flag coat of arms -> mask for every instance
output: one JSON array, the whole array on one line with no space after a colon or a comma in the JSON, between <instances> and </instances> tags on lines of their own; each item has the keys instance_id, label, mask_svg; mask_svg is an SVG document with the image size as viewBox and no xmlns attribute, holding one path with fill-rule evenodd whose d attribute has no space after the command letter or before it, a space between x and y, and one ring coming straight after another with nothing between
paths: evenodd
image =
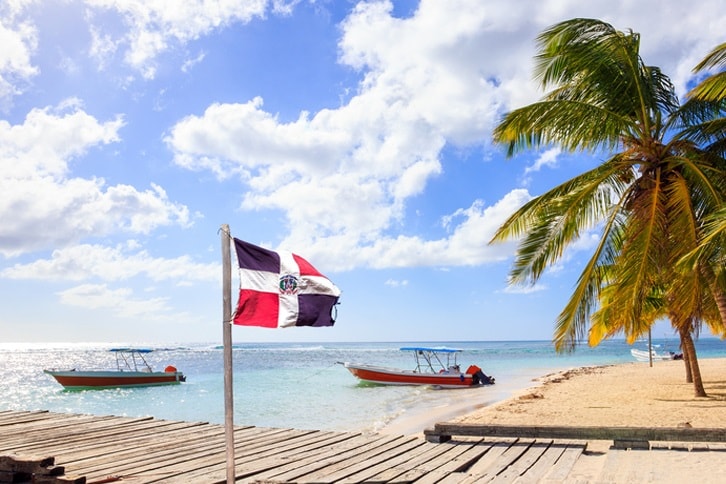
<instances>
[{"instance_id":1,"label":"flag coat of arms","mask_svg":"<svg viewBox=\"0 0 726 484\"><path fill-rule=\"evenodd\" d=\"M331 326L335 323L331 312L339 299L340 291L333 283L311 265L308 261L293 253L284 251L273 251L233 238L240 270L240 290L238 304L233 320L233 324L273 328L297 326Z\"/></svg>"}]
</instances>

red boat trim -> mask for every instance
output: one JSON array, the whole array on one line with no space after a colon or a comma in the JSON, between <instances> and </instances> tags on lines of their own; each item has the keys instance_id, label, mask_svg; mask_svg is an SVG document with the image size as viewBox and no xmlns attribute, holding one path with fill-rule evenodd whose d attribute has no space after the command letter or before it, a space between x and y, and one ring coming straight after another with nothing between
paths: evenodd
<instances>
[{"instance_id":1,"label":"red boat trim","mask_svg":"<svg viewBox=\"0 0 726 484\"><path fill-rule=\"evenodd\" d=\"M408 372L399 370L373 367L366 367L362 365L354 366L346 363L346 367L353 375L362 380L375 383L394 385L427 385L450 388L468 387L473 385L473 380L471 375L465 374L435 374Z\"/></svg>"},{"instance_id":2,"label":"red boat trim","mask_svg":"<svg viewBox=\"0 0 726 484\"><path fill-rule=\"evenodd\" d=\"M58 383L68 389L92 389L133 387L167 385L179 384L183 378L182 372L126 372L104 371L93 372L73 371L55 371L45 370L46 373L54 377Z\"/></svg>"}]
</instances>

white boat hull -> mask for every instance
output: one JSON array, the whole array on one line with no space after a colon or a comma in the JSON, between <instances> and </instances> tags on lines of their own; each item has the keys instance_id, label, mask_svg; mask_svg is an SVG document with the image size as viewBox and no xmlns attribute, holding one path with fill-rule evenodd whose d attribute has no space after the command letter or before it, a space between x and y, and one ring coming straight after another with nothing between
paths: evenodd
<instances>
[{"instance_id":1,"label":"white boat hull","mask_svg":"<svg viewBox=\"0 0 726 484\"><path fill-rule=\"evenodd\" d=\"M652 357L652 361L666 361L673 360L675 355L672 353L658 353L653 349L650 353L645 350L631 349L631 354L636 360L640 361L647 362L651 361L651 355Z\"/></svg>"}]
</instances>

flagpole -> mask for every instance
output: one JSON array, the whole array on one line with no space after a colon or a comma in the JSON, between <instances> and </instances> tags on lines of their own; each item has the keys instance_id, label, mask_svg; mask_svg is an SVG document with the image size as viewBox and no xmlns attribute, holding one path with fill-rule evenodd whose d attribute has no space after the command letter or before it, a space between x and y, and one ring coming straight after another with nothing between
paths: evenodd
<instances>
[{"instance_id":1,"label":"flagpole","mask_svg":"<svg viewBox=\"0 0 726 484\"><path fill-rule=\"evenodd\" d=\"M235 483L234 428L233 399L233 368L231 322L231 274L230 233L228 224L222 224L221 229L221 243L223 267L223 341L224 379L225 427L226 457L226 480L227 484Z\"/></svg>"}]
</instances>

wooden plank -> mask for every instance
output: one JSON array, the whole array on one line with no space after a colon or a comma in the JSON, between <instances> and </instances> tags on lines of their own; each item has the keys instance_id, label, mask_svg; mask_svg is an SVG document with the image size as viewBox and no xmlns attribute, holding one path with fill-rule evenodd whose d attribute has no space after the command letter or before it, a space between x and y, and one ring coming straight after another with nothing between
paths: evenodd
<instances>
[{"instance_id":1,"label":"wooden plank","mask_svg":"<svg viewBox=\"0 0 726 484\"><path fill-rule=\"evenodd\" d=\"M375 455L363 456L357 463L350 460L346 461L345 465L340 464L336 466L337 470L325 468L327 475L320 477L311 478L307 476L300 477L299 482L313 482L329 483L337 482L346 483L373 482L372 477L380 472L387 470L396 465L404 462L416 454L423 451L425 442L416 438L382 453Z\"/></svg>"},{"instance_id":2,"label":"wooden plank","mask_svg":"<svg viewBox=\"0 0 726 484\"><path fill-rule=\"evenodd\" d=\"M379 452L384 452L388 448L396 448L400 449L400 445L408 445L409 442L413 442L416 440L400 436L379 436L369 435L363 437L358 446L351 446L346 449L332 448L329 453L322 455L320 460L316 461L314 460L303 469L299 469L305 472L304 476L299 479L306 482L313 481L317 482L318 479L323 479L328 475L339 471L361 460L366 458L366 452L370 452L370 449L375 449Z\"/></svg>"},{"instance_id":3,"label":"wooden plank","mask_svg":"<svg viewBox=\"0 0 726 484\"><path fill-rule=\"evenodd\" d=\"M374 464L346 477L339 482L355 483L360 482L389 482L403 474L414 466L414 462L419 461L431 455L431 450L423 440L420 444L397 456L389 456L384 460ZM410 475L416 475L421 476L425 473L420 470ZM334 482L329 476L324 482Z\"/></svg>"},{"instance_id":4,"label":"wooden plank","mask_svg":"<svg viewBox=\"0 0 726 484\"><path fill-rule=\"evenodd\" d=\"M213 443L222 441L223 433L220 429L214 429L214 432L184 432L176 433L174 437L160 441L156 439L149 439L147 444L140 442L136 445L132 446L122 444L116 449L111 451L103 450L93 456L88 456L83 460L63 460L69 464L74 463L87 474L92 474L108 472L122 473L129 467L138 468L142 463L147 465L154 462L167 462L171 459L182 459L187 455L213 445Z\"/></svg>"},{"instance_id":5,"label":"wooden plank","mask_svg":"<svg viewBox=\"0 0 726 484\"><path fill-rule=\"evenodd\" d=\"M461 468L442 477L440 482L447 483L453 483L468 484L476 482L487 482L494 478L498 472L507 467L509 463L517 458L532 442L526 442L520 443L519 439L510 439L503 441L495 441L489 447L487 452L483 454L477 459L470 462L468 466Z\"/></svg>"},{"instance_id":6,"label":"wooden plank","mask_svg":"<svg viewBox=\"0 0 726 484\"><path fill-rule=\"evenodd\" d=\"M496 476L505 471L524 454L527 452L534 442L533 440L525 439L520 439L511 444L498 458L491 462L485 463L482 461L489 460L483 458L472 465L466 472L476 479L472 482L477 482L481 481L486 482L493 480Z\"/></svg>"},{"instance_id":7,"label":"wooden plank","mask_svg":"<svg viewBox=\"0 0 726 484\"><path fill-rule=\"evenodd\" d=\"M554 441L540 456L536 462L528 468L527 472L521 475L514 481L518 484L532 484L541 482L560 457L567 448L567 444L561 444Z\"/></svg>"},{"instance_id":8,"label":"wooden plank","mask_svg":"<svg viewBox=\"0 0 726 484\"><path fill-rule=\"evenodd\" d=\"M428 462L422 463L416 467L428 471L438 469L453 472L460 472L467 469L483 455L490 451L496 442L483 439L478 439L474 441L453 441L444 445L457 445L455 446L465 449L452 457L447 454L438 459L433 459Z\"/></svg>"},{"instance_id":9,"label":"wooden plank","mask_svg":"<svg viewBox=\"0 0 726 484\"><path fill-rule=\"evenodd\" d=\"M491 467L497 465L497 463L502 457L512 446L517 444L518 439L512 440L504 440L495 442L488 452L472 463L470 467L464 470L464 472L471 475L482 474L486 473Z\"/></svg>"},{"instance_id":10,"label":"wooden plank","mask_svg":"<svg viewBox=\"0 0 726 484\"><path fill-rule=\"evenodd\" d=\"M245 451L241 453L235 446L235 472L238 480L251 476L256 476L266 471L277 469L284 465L295 466L302 466L309 462L305 458L291 459L287 456L287 448L272 445L254 452ZM192 471L181 473L164 481L169 483L204 482L215 482L224 480L226 475L226 466L223 461L224 453L219 461ZM370 437L366 437L359 434L343 433L325 433L326 439L317 445L336 445L340 452L349 447L358 448L365 443L370 441ZM314 453L307 457L314 460L322 457L318 454Z\"/></svg>"},{"instance_id":11,"label":"wooden plank","mask_svg":"<svg viewBox=\"0 0 726 484\"><path fill-rule=\"evenodd\" d=\"M149 433L153 432L158 435L164 432L167 427L173 426L173 422L148 420L144 419L136 422L125 422L117 426L112 422L104 421L103 426L89 425L79 427L76 431L66 436L63 431L50 434L39 434L31 436L33 442L28 442L24 445L17 445L12 447L19 452L32 452L36 449L53 448L58 457L68 452L75 452L84 448L98 448L104 445L115 445L120 441L128 441L135 438L148 438ZM85 433L84 428L88 429Z\"/></svg>"},{"instance_id":12,"label":"wooden plank","mask_svg":"<svg viewBox=\"0 0 726 484\"><path fill-rule=\"evenodd\" d=\"M24 425L22 428L22 435L16 432L15 435L3 440L6 445L11 445L15 442L25 439L31 439L37 441L41 441L60 436L70 438L75 435L84 435L90 432L98 429L113 428L117 430L122 427L128 425L133 425L139 422L151 422L153 417L145 417L133 419L115 417L99 417L88 415L84 416L72 416L62 419L55 419L51 421L35 423L31 425Z\"/></svg>"},{"instance_id":13,"label":"wooden plank","mask_svg":"<svg viewBox=\"0 0 726 484\"><path fill-rule=\"evenodd\" d=\"M134 433L124 435L124 439L108 439L100 442L94 439L90 439L85 442L77 442L75 451L70 449L66 464L70 461L83 460L73 466L74 472L93 464L94 459L106 459L110 456L116 455L118 460L119 452L125 452L134 447L142 449L160 440L165 440L170 443L172 438L180 442L181 434L199 434L190 430L200 427L199 423L171 422L171 426L177 426L177 432L168 435L166 439L159 437L168 433L160 432L158 427L149 429L136 428ZM206 424L208 428L219 434L219 426L210 426ZM170 426L167 421L156 421L164 425L164 429ZM166 457L167 461L175 455L170 452ZM78 447L85 449L80 458Z\"/></svg>"},{"instance_id":14,"label":"wooden plank","mask_svg":"<svg viewBox=\"0 0 726 484\"><path fill-rule=\"evenodd\" d=\"M358 434L352 434L312 431L307 431L295 439L291 439L290 435L279 443L271 443L265 446L252 448L248 445L240 446L238 441L235 442L235 455L236 471L238 476L245 476L273 468L280 464L280 454L287 456L289 451L293 452L308 445L311 449L318 448L323 448L346 442L351 439L359 438ZM226 472L226 466L223 460L225 454L221 454L221 458L216 462L209 462L208 465L202 466L191 474L185 473L182 477L178 477L178 482L188 482L192 480L203 482L208 482L220 479L224 480ZM278 458L276 462L269 465L268 460ZM176 482L177 476L166 482ZM285 434L290 434L289 429ZM289 462L288 458L283 462Z\"/></svg>"},{"instance_id":15,"label":"wooden plank","mask_svg":"<svg viewBox=\"0 0 726 484\"><path fill-rule=\"evenodd\" d=\"M470 447L470 443L464 444L460 443L438 444L433 444L427 443L426 449L415 455L409 456L409 459L399 465L395 465L371 477L373 481L377 482L400 483L413 481L425 475L426 471L424 467L427 463L435 468L437 462L446 463L454 459Z\"/></svg>"},{"instance_id":16,"label":"wooden plank","mask_svg":"<svg viewBox=\"0 0 726 484\"><path fill-rule=\"evenodd\" d=\"M151 477L152 480L163 473L164 477L175 475L186 470L209 467L224 462L225 449L224 430L220 425L217 433L199 444L180 454L159 453L148 456L145 452L131 456L121 463L117 463L113 468L116 473L121 472L125 478L133 478L137 480L143 477ZM253 454L259 453L260 449L275 449L292 439L299 438L320 433L315 431L303 431L279 429L258 429L258 434L267 438L264 442L236 442L236 446L245 449L247 454ZM94 477L98 469L94 469L88 477ZM235 451L237 457L245 453ZM268 440L271 436L275 440Z\"/></svg>"},{"instance_id":17,"label":"wooden plank","mask_svg":"<svg viewBox=\"0 0 726 484\"><path fill-rule=\"evenodd\" d=\"M459 472L449 473L439 471L435 471L426 475L424 479L420 482L443 484L464 484L472 478L467 474ZM416 481L416 484L419 484L420 481Z\"/></svg>"},{"instance_id":18,"label":"wooden plank","mask_svg":"<svg viewBox=\"0 0 726 484\"><path fill-rule=\"evenodd\" d=\"M340 472L341 467L335 464L344 463L342 468L346 469L359 466L361 463L376 462L376 457L383 454L388 455L401 453L395 449L404 449L409 445L416 445L419 441L413 437L393 436L386 436L382 438L373 438L365 435L356 445L345 449L335 449L330 453L324 456L311 455L306 458L271 469L263 473L254 475L255 479L272 479L280 481L292 480L296 482L302 482L307 480L307 476L314 472L324 468L329 469L322 474L327 475L333 473ZM352 472L343 470L344 476ZM322 482L319 477L315 482Z\"/></svg>"},{"instance_id":19,"label":"wooden plank","mask_svg":"<svg viewBox=\"0 0 726 484\"><path fill-rule=\"evenodd\" d=\"M134 445L116 442L114 447L108 443L97 449L85 447L82 451L64 455L63 460L69 468L73 469L77 473L100 475L112 473L118 473L125 463L132 459L135 454L139 454L148 461L154 454L146 450L154 445L163 446L172 449L166 452L166 459L172 459L180 453L176 442L181 443L184 449L190 446L189 441L200 444L206 442L206 439L212 438L216 435L211 433L211 437L204 437L209 434L194 432L190 429L181 429L176 435L176 441L162 438L163 442L156 443L154 439L154 434L149 434L146 440L137 440ZM189 433L193 433L191 437L184 436Z\"/></svg>"},{"instance_id":20,"label":"wooden plank","mask_svg":"<svg viewBox=\"0 0 726 484\"><path fill-rule=\"evenodd\" d=\"M141 418L137 419L93 419L85 421L76 421L69 427L52 427L48 428L43 431L39 430L25 434L23 436L27 441L36 442L46 442L54 439L65 442L73 440L87 440L92 436L95 438L102 438L134 431L136 429L147 429L153 427L163 427L168 425L172 425L176 422L161 420L155 420L151 418Z\"/></svg>"},{"instance_id":21,"label":"wooden plank","mask_svg":"<svg viewBox=\"0 0 726 484\"><path fill-rule=\"evenodd\" d=\"M538 440L531 444L522 456L510 465L504 471L497 475L492 480L493 483L510 483L527 472L530 468L552 444L553 440Z\"/></svg>"},{"instance_id":22,"label":"wooden plank","mask_svg":"<svg viewBox=\"0 0 726 484\"><path fill-rule=\"evenodd\" d=\"M133 482L140 482L153 481L161 477L165 477L176 474L183 470L191 470L195 469L208 459L213 458L215 462L221 462L224 458L224 451L223 436L211 442L207 441L200 442L195 445L175 453L149 455L139 454L135 456L128 456L114 465L107 465L101 468L82 469L82 473L91 481L103 478L109 474L125 480L133 480Z\"/></svg>"},{"instance_id":23,"label":"wooden plank","mask_svg":"<svg viewBox=\"0 0 726 484\"><path fill-rule=\"evenodd\" d=\"M202 439L193 445L184 446L174 453L155 453L151 455L146 455L141 448L136 448L136 454L131 455L114 465L100 469L96 468L88 471L87 476L91 479L99 478L106 474L111 473L119 477L137 482L153 481L167 476L174 475L182 471L195 469L210 459L214 459L214 462L224 462L224 437L223 432Z\"/></svg>"},{"instance_id":24,"label":"wooden plank","mask_svg":"<svg viewBox=\"0 0 726 484\"><path fill-rule=\"evenodd\" d=\"M586 447L586 444L576 444L572 443L567 445L563 452L549 471L541 481L544 484L550 483L553 484L559 484L565 481L577 461L582 455Z\"/></svg>"},{"instance_id":25,"label":"wooden plank","mask_svg":"<svg viewBox=\"0 0 726 484\"><path fill-rule=\"evenodd\" d=\"M61 433L70 434L80 426L91 425L104 420L109 420L114 417L105 417L99 418L95 416L87 415L71 415L64 417L56 416L47 419L35 420L28 422L17 422L17 424L10 424L3 426L3 441L5 445L11 445L15 442L21 441L25 438L32 438L38 435ZM22 435L18 430L22 428Z\"/></svg>"},{"instance_id":26,"label":"wooden plank","mask_svg":"<svg viewBox=\"0 0 726 484\"><path fill-rule=\"evenodd\" d=\"M0 415L0 427L4 427L19 424L25 424L29 422L51 419L57 418L57 414L53 414L47 411L35 411L31 412L21 411L6 411Z\"/></svg>"},{"instance_id":27,"label":"wooden plank","mask_svg":"<svg viewBox=\"0 0 726 484\"><path fill-rule=\"evenodd\" d=\"M714 428L664 427L660 428L644 427L614 427L592 426L575 427L571 426L523 426L439 423L432 429L424 430L425 437L433 439L443 436L473 436L538 438L551 439L592 440L631 440L652 441L711 442L726 442L726 433L725 429Z\"/></svg>"},{"instance_id":28,"label":"wooden plank","mask_svg":"<svg viewBox=\"0 0 726 484\"><path fill-rule=\"evenodd\" d=\"M319 455L332 451L340 446L342 442L357 438L361 434L349 433L340 433L315 431L317 432L298 437L277 445L272 448L265 449L265 455L276 455L283 452L288 460L295 459L297 456L308 457L311 452L315 452ZM255 455L260 455L258 451Z\"/></svg>"},{"instance_id":29,"label":"wooden plank","mask_svg":"<svg viewBox=\"0 0 726 484\"><path fill-rule=\"evenodd\" d=\"M427 471L426 475L422 478L416 481L419 484L431 484L439 482L443 479L450 475L459 478L450 482L458 482L468 476L463 472L467 469L475 462L479 460L494 448L496 442L482 440L469 448L458 456L450 461L434 467L418 466L417 468Z\"/></svg>"}]
</instances>

